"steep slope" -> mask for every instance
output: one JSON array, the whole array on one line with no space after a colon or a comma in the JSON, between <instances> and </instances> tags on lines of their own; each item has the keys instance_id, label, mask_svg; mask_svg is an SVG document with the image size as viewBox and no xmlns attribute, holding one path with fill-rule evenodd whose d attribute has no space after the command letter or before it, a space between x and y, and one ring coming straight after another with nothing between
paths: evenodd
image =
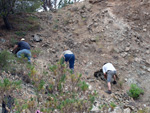
<instances>
[{"instance_id":1,"label":"steep slope","mask_svg":"<svg viewBox=\"0 0 150 113\"><path fill-rule=\"evenodd\" d=\"M129 90L131 83L135 83L139 85L143 90L144 88L144 93L139 100L135 102L137 108L142 105L143 106L150 106L149 84L150 80L150 67L149 69L150 63L149 57L150 49L149 43L150 37L150 25L149 27L150 19L150 2L147 0L95 0L92 4L87 1L82 2L71 5L68 6L55 12L44 12L31 14L41 19L40 20L41 29L36 32L32 32L27 35L26 38L34 47L34 48L38 48L41 52L39 57L31 60L38 62L37 63L36 67L41 74L43 70L47 70L48 66L51 65L56 64L59 59L59 55L62 53L64 45L68 47L74 52L76 57L75 66L75 73L82 73L83 77L82 79L89 83L92 90L97 90L100 96L106 98L106 100L111 100L114 96L114 94L121 96L120 101L128 100L124 94ZM107 95L104 91L108 89L105 81L94 79L94 72L100 69L105 62L109 62L113 63L117 70L120 79L117 85L112 87L113 95ZM34 42L31 35L36 34L42 39L42 42ZM96 100L100 103L102 101Z\"/></svg>"},{"instance_id":2,"label":"steep slope","mask_svg":"<svg viewBox=\"0 0 150 113\"><path fill-rule=\"evenodd\" d=\"M42 60L41 61L45 66L48 61L53 65L57 60L62 51L64 45L68 46L76 55L75 71L80 72L84 75L84 79L88 81L92 81L94 72L100 69L104 62L112 62L117 69L120 79L125 82L123 84L125 92L128 89L131 83L136 83L146 91L143 96L140 100L149 104L149 72L149 64L150 66L149 57L149 17L150 19L149 12L150 10L148 1L122 1L118 0L114 1L109 0L107 1L102 1L95 4L91 4L87 2L83 2L69 6L68 6L62 10L59 10L55 13L50 13L44 12L35 14L42 20L41 23L43 28L44 29L37 33L43 38L43 42L36 47L41 47L44 53L40 56ZM95 82L90 84L98 90L106 90L106 87L103 82L99 81ZM42 47L42 45L44 44L49 47ZM118 89L114 87L113 92Z\"/></svg>"}]
</instances>

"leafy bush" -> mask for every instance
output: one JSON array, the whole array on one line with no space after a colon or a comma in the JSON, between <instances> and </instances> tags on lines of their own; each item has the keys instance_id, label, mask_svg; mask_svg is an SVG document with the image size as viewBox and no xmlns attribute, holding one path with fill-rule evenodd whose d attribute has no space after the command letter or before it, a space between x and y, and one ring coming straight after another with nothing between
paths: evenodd
<instances>
[{"instance_id":1,"label":"leafy bush","mask_svg":"<svg viewBox=\"0 0 150 113\"><path fill-rule=\"evenodd\" d=\"M16 4L15 12L32 12L36 11L36 9L40 7L42 3L40 0L23 0L16 2L15 6Z\"/></svg>"},{"instance_id":2,"label":"leafy bush","mask_svg":"<svg viewBox=\"0 0 150 113\"><path fill-rule=\"evenodd\" d=\"M26 32L20 31L16 31L15 33L17 36L24 37L26 34Z\"/></svg>"},{"instance_id":3,"label":"leafy bush","mask_svg":"<svg viewBox=\"0 0 150 113\"><path fill-rule=\"evenodd\" d=\"M79 82L79 87L80 87L82 91L86 91L88 89L89 85L84 81L80 83Z\"/></svg>"},{"instance_id":4,"label":"leafy bush","mask_svg":"<svg viewBox=\"0 0 150 113\"><path fill-rule=\"evenodd\" d=\"M47 74L51 73L50 75L46 75L50 78L49 79L45 78L45 75L42 75L37 72L40 72L36 70L35 65L27 65L27 69L29 76L29 77L33 84L34 89L36 96L32 98L34 99L23 100L17 99L15 105L14 109L19 113L23 112L23 110L30 110L30 112L35 112L37 109L37 105L40 110L41 111L45 113L51 113L55 110L61 113L66 113L77 112L81 113L85 112L89 112L92 108L94 102L97 95L97 91L91 92L90 90L87 94L88 86L88 85L85 81L81 81L81 79L82 75L80 74L76 75L70 72L70 69L66 69L66 65L65 64L61 64L59 61L56 65L52 66L50 66ZM12 83L15 84L20 84L18 83ZM9 84L6 86L10 86ZM42 103L42 105L39 104Z\"/></svg>"},{"instance_id":5,"label":"leafy bush","mask_svg":"<svg viewBox=\"0 0 150 113\"><path fill-rule=\"evenodd\" d=\"M135 99L138 99L141 93L142 94L145 92L135 84L131 84L131 86L129 90L128 95Z\"/></svg>"},{"instance_id":6,"label":"leafy bush","mask_svg":"<svg viewBox=\"0 0 150 113\"><path fill-rule=\"evenodd\" d=\"M4 80L0 80L0 94L4 95L2 94L5 94L3 93L10 94L10 92L14 91L12 90L20 89L21 88L20 84L21 86L21 81L10 81L9 79L5 78Z\"/></svg>"},{"instance_id":7,"label":"leafy bush","mask_svg":"<svg viewBox=\"0 0 150 113\"><path fill-rule=\"evenodd\" d=\"M7 71L11 68L10 64L12 63L15 58L11 53L5 50L4 49L1 53L0 51L0 70L4 70Z\"/></svg>"},{"instance_id":8,"label":"leafy bush","mask_svg":"<svg viewBox=\"0 0 150 113\"><path fill-rule=\"evenodd\" d=\"M81 81L82 74L76 75L75 75L65 68L66 66L60 61L57 65L51 66L49 67L50 71L52 71L54 76L55 76L55 80L50 80L48 83L47 90L48 88L49 94L48 101L44 104L46 104L45 108L43 105L42 111L45 112L52 112L57 109L60 112L68 113L71 112L89 112L92 108L92 106L95 100L96 94L97 96L96 90L93 94L93 92L86 93L84 92L88 90L88 85L85 81ZM49 109L49 110L47 109L48 107Z\"/></svg>"}]
</instances>

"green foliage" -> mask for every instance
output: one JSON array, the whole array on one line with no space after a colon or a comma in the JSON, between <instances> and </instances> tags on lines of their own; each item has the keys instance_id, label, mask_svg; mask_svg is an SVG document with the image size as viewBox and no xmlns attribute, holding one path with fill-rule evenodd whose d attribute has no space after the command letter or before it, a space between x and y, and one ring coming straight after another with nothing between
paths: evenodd
<instances>
[{"instance_id":1,"label":"green foliage","mask_svg":"<svg viewBox=\"0 0 150 113\"><path fill-rule=\"evenodd\" d=\"M89 85L84 81L79 83L79 87L80 87L82 91L86 91L88 89Z\"/></svg>"},{"instance_id":2,"label":"green foliage","mask_svg":"<svg viewBox=\"0 0 150 113\"><path fill-rule=\"evenodd\" d=\"M24 37L26 34L26 32L20 31L16 31L15 34L20 37Z\"/></svg>"},{"instance_id":3,"label":"green foliage","mask_svg":"<svg viewBox=\"0 0 150 113\"><path fill-rule=\"evenodd\" d=\"M141 93L142 94L145 92L135 84L131 84L129 91L127 92L129 96L130 96L135 99L138 99Z\"/></svg>"},{"instance_id":4,"label":"green foliage","mask_svg":"<svg viewBox=\"0 0 150 113\"><path fill-rule=\"evenodd\" d=\"M146 108L142 108L141 110L141 108L136 112L139 113L150 113L150 109Z\"/></svg>"},{"instance_id":5,"label":"green foliage","mask_svg":"<svg viewBox=\"0 0 150 113\"><path fill-rule=\"evenodd\" d=\"M124 81L123 80L119 80L118 83L119 83L119 87L122 88L123 88L123 85Z\"/></svg>"},{"instance_id":6,"label":"green foliage","mask_svg":"<svg viewBox=\"0 0 150 113\"><path fill-rule=\"evenodd\" d=\"M92 105L95 100L95 98L97 95L96 91L95 91L92 93L90 93L90 92L86 94L85 91L88 90L88 85L85 81L81 81L81 78L82 74L77 75L77 76L70 72L70 70L66 70L66 66L62 65L61 60L57 65L51 66L49 68L51 72L52 70L54 77L55 75L55 79L54 81L50 80L48 84L49 94L49 101L48 101L45 103L47 107L51 109L52 112L55 109L59 110L59 112L65 112L63 113L72 112L83 112L87 111L88 112L91 108L92 110ZM46 111L45 108L44 110Z\"/></svg>"},{"instance_id":7,"label":"green foliage","mask_svg":"<svg viewBox=\"0 0 150 113\"><path fill-rule=\"evenodd\" d=\"M31 52L33 58L34 58L38 57L41 51L40 49L32 49Z\"/></svg>"},{"instance_id":8,"label":"green foliage","mask_svg":"<svg viewBox=\"0 0 150 113\"><path fill-rule=\"evenodd\" d=\"M42 1L38 0L17 0L19 1L15 4L16 6L15 10L14 8L15 12L35 12L37 8L38 9L42 4Z\"/></svg>"},{"instance_id":9,"label":"green foliage","mask_svg":"<svg viewBox=\"0 0 150 113\"><path fill-rule=\"evenodd\" d=\"M1 17L6 16L12 11L12 10L14 7L15 1L17 0L10 0L12 1L8 0L0 0L0 16L3 16Z\"/></svg>"},{"instance_id":10,"label":"green foliage","mask_svg":"<svg viewBox=\"0 0 150 113\"><path fill-rule=\"evenodd\" d=\"M41 80L38 87L39 92L42 88L43 90L44 84L45 86L45 81L43 80Z\"/></svg>"},{"instance_id":11,"label":"green foliage","mask_svg":"<svg viewBox=\"0 0 150 113\"><path fill-rule=\"evenodd\" d=\"M30 16L26 18L28 19L26 20L31 21L37 21L39 19L35 16Z\"/></svg>"},{"instance_id":12,"label":"green foliage","mask_svg":"<svg viewBox=\"0 0 150 113\"><path fill-rule=\"evenodd\" d=\"M5 50L4 50L0 52L0 70L3 70L8 71L10 68L11 62L12 64L15 59L14 55L9 52Z\"/></svg>"},{"instance_id":13,"label":"green foliage","mask_svg":"<svg viewBox=\"0 0 150 113\"><path fill-rule=\"evenodd\" d=\"M59 5L58 3L58 8L62 8L70 4L73 4L73 1L67 0L60 0Z\"/></svg>"},{"instance_id":14,"label":"green foliage","mask_svg":"<svg viewBox=\"0 0 150 113\"><path fill-rule=\"evenodd\" d=\"M11 92L11 91L16 89L20 89L21 88L20 84L21 86L21 81L10 81L9 79L5 78L5 79L0 81L0 93L4 93L7 92L7 93Z\"/></svg>"},{"instance_id":15,"label":"green foliage","mask_svg":"<svg viewBox=\"0 0 150 113\"><path fill-rule=\"evenodd\" d=\"M111 101L110 106L113 110L116 106L117 105L113 102L112 103Z\"/></svg>"},{"instance_id":16,"label":"green foliage","mask_svg":"<svg viewBox=\"0 0 150 113\"><path fill-rule=\"evenodd\" d=\"M20 113L24 110L28 108L28 105L26 100L24 101L17 99L15 99L15 107L13 108L17 111L14 113Z\"/></svg>"},{"instance_id":17,"label":"green foliage","mask_svg":"<svg viewBox=\"0 0 150 113\"><path fill-rule=\"evenodd\" d=\"M109 108L110 107L106 104L103 104L99 106L99 109L103 111L106 111L104 110Z\"/></svg>"}]
</instances>

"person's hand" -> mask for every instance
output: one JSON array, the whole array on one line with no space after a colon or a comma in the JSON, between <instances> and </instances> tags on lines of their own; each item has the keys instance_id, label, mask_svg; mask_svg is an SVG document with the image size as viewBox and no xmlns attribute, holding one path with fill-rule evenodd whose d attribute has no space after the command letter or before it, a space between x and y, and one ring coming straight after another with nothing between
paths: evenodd
<instances>
[{"instance_id":1,"label":"person's hand","mask_svg":"<svg viewBox=\"0 0 150 113\"><path fill-rule=\"evenodd\" d=\"M107 79L107 74L104 74L104 78Z\"/></svg>"},{"instance_id":2,"label":"person's hand","mask_svg":"<svg viewBox=\"0 0 150 113\"><path fill-rule=\"evenodd\" d=\"M10 52L13 52L13 50L10 50Z\"/></svg>"}]
</instances>

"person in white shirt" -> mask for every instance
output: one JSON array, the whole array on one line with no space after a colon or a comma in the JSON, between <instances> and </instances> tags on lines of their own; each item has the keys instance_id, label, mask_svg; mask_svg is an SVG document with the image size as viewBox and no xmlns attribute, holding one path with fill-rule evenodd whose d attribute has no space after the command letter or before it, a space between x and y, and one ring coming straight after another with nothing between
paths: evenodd
<instances>
[{"instance_id":1,"label":"person in white shirt","mask_svg":"<svg viewBox=\"0 0 150 113\"><path fill-rule=\"evenodd\" d=\"M69 67L72 71L73 72L74 72L74 68L75 56L73 53L74 52L72 52L66 48L65 49L65 50L60 56L61 59L63 57L65 62L69 62Z\"/></svg>"},{"instance_id":2,"label":"person in white shirt","mask_svg":"<svg viewBox=\"0 0 150 113\"><path fill-rule=\"evenodd\" d=\"M117 74L116 76L116 70L114 66L110 63L105 63L102 68L105 78L107 78L108 91L106 91L106 93L111 94L111 84L112 76L114 79L113 84L114 84L118 83L116 82L116 78Z\"/></svg>"}]
</instances>

